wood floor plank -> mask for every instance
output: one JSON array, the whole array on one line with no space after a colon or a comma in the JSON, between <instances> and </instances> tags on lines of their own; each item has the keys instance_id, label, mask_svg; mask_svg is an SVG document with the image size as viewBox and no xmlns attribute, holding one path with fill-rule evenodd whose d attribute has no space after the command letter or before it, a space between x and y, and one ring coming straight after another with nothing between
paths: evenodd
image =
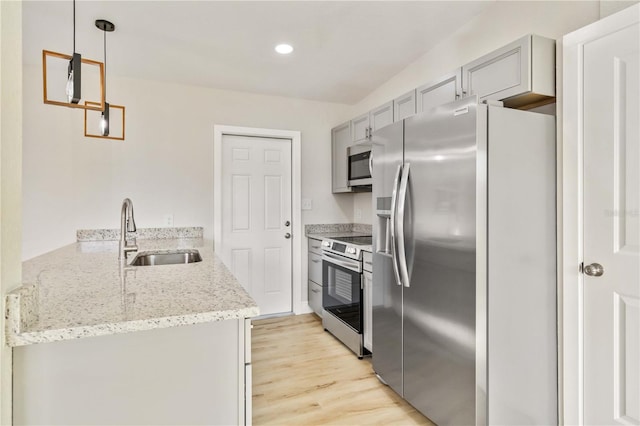
<instances>
[{"instance_id":1,"label":"wood floor plank","mask_svg":"<svg viewBox=\"0 0 640 426\"><path fill-rule=\"evenodd\" d=\"M253 424L258 425L434 425L430 421L377 379L372 369L370 359L358 360L354 354L330 334L324 331L321 320L313 314L255 320L252 332L253 393Z\"/></svg>"}]
</instances>

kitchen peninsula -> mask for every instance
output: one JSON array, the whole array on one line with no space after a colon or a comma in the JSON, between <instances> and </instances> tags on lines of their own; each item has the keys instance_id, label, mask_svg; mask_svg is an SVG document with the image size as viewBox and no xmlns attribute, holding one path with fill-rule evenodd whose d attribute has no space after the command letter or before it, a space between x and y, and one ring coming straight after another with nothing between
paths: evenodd
<instances>
[{"instance_id":1,"label":"kitchen peninsula","mask_svg":"<svg viewBox=\"0 0 640 426\"><path fill-rule=\"evenodd\" d=\"M118 260L117 232L109 230L78 232L78 242L24 262L23 267L23 285L7 296L7 340L14 349L14 422L20 424L250 424L251 387L250 382L250 318L259 314L256 304L215 254L212 242L202 238L202 228L139 230L138 239L139 253L151 250L197 249L203 260L197 263L133 267Z\"/></svg>"}]
</instances>

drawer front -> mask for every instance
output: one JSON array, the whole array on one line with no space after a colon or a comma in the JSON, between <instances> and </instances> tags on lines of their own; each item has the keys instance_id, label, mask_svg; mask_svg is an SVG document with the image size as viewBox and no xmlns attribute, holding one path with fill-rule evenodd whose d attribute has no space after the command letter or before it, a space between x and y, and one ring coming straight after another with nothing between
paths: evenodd
<instances>
[{"instance_id":1,"label":"drawer front","mask_svg":"<svg viewBox=\"0 0 640 426\"><path fill-rule=\"evenodd\" d=\"M309 253L315 253L320 255L322 254L321 245L321 240L316 239L312 238L308 238L308 249Z\"/></svg>"},{"instance_id":2,"label":"drawer front","mask_svg":"<svg viewBox=\"0 0 640 426\"><path fill-rule=\"evenodd\" d=\"M309 253L308 275L308 279L322 286L322 261L321 255L313 253Z\"/></svg>"},{"instance_id":3,"label":"drawer front","mask_svg":"<svg viewBox=\"0 0 640 426\"><path fill-rule=\"evenodd\" d=\"M372 253L364 251L363 252L363 268L365 271L372 272Z\"/></svg>"},{"instance_id":4,"label":"drawer front","mask_svg":"<svg viewBox=\"0 0 640 426\"><path fill-rule=\"evenodd\" d=\"M317 315L322 316L322 287L319 285L309 280L308 285L308 296L309 304L312 309Z\"/></svg>"}]
</instances>

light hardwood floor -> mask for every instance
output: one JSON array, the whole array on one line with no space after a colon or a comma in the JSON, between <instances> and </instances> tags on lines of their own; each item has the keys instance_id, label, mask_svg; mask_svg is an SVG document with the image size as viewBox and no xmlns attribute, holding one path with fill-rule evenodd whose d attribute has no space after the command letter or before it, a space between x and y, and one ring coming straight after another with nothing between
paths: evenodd
<instances>
[{"instance_id":1,"label":"light hardwood floor","mask_svg":"<svg viewBox=\"0 0 640 426\"><path fill-rule=\"evenodd\" d=\"M428 420L386 386L379 382L372 370L370 358L360 360L337 340L323 329L321 320L311 314L254 321L252 334L253 394L253 424L261 425L433 425Z\"/></svg>"}]
</instances>

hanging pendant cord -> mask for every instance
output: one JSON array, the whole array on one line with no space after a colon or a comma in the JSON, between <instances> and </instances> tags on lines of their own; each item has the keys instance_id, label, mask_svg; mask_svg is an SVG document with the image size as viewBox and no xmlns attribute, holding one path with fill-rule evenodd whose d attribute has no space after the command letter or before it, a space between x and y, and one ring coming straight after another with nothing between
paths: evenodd
<instances>
[{"instance_id":1,"label":"hanging pendant cord","mask_svg":"<svg viewBox=\"0 0 640 426\"><path fill-rule=\"evenodd\" d=\"M76 51L76 43L75 45L76 37L76 4L75 0L73 0L73 53L77 52Z\"/></svg>"},{"instance_id":2,"label":"hanging pendant cord","mask_svg":"<svg viewBox=\"0 0 640 426\"><path fill-rule=\"evenodd\" d=\"M105 96L106 98L107 84L107 57L106 36L106 30L103 31L104 35L103 43L104 45L104 86Z\"/></svg>"}]
</instances>

